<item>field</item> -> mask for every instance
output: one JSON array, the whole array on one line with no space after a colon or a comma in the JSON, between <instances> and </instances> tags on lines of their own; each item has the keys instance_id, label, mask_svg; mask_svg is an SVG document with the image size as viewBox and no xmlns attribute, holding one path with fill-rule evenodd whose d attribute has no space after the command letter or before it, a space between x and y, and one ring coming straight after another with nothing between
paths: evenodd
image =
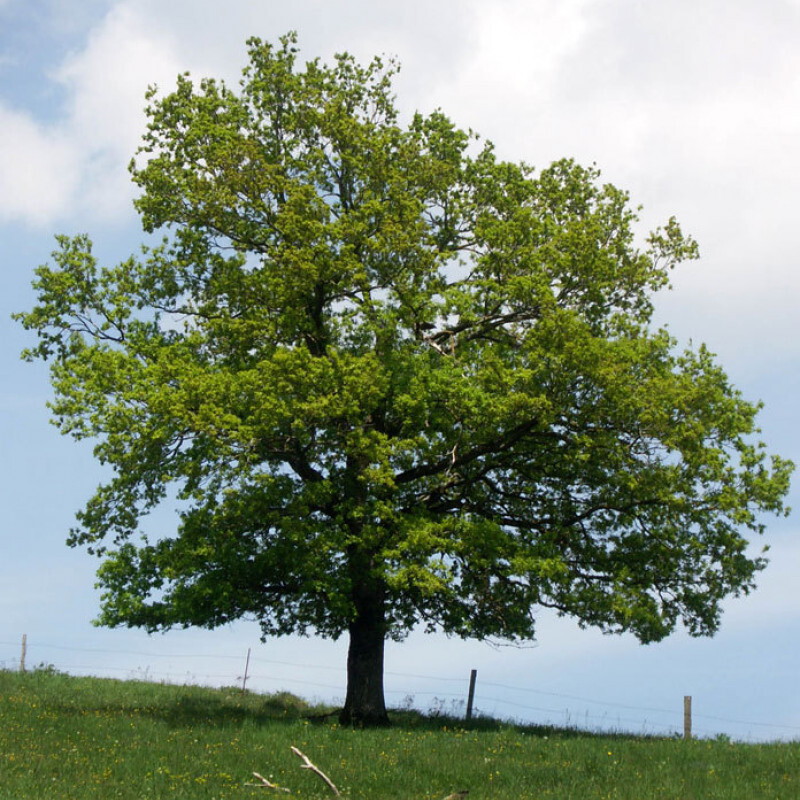
<instances>
[{"instance_id":1,"label":"field","mask_svg":"<svg viewBox=\"0 0 800 800\"><path fill-rule=\"evenodd\" d=\"M800 743L752 744L593 734L578 731L520 727L482 719L469 726L450 718L395 712L391 729L363 731L340 727L323 709L310 708L293 695L244 695L236 689L216 690L72 677L41 670L26 674L0 671L0 800L147 798L332 798L332 791L289 750L295 745L335 783L345 798L442 800L456 791L469 791L466 800L511 800L601 798L717 799L800 798ZM277 785L291 788L291 795L263 787L249 787L254 770Z\"/></svg>"}]
</instances>

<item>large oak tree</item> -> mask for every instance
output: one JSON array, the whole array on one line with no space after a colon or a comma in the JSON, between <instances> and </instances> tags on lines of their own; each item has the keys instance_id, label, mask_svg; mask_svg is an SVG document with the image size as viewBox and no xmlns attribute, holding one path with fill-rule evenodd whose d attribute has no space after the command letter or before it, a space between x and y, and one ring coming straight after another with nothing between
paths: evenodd
<instances>
[{"instance_id":1,"label":"large oak tree","mask_svg":"<svg viewBox=\"0 0 800 800\"><path fill-rule=\"evenodd\" d=\"M696 257L696 247L672 220L637 247L627 193L599 181L599 172L565 159L541 171L499 159L491 145L459 129L440 111L401 122L392 93L393 63L359 64L350 56L298 65L293 35L275 46L253 39L240 88L181 75L174 93L148 95L149 127L130 172L141 193L135 203L147 232L164 231L163 239L117 266L100 267L87 236L60 237L53 264L37 270L38 304L18 318L40 338L26 355L51 362L54 420L63 433L92 440L111 477L87 503L69 540L101 555L102 624L164 629L174 625L215 627L243 617L258 619L265 637L298 632L350 637L344 722L384 722L383 643L418 625L467 637L532 638L537 608L551 608L607 631L629 631L645 642L660 640L682 621L694 635L716 631L723 597L749 591L765 560L748 555L746 534L763 531L762 511L782 513L792 465L767 453L755 434L758 405L743 400L706 348L681 351L666 330L652 326L652 298L676 262ZM152 541L140 535L142 515L177 495L181 499L178 528Z\"/></svg>"}]
</instances>

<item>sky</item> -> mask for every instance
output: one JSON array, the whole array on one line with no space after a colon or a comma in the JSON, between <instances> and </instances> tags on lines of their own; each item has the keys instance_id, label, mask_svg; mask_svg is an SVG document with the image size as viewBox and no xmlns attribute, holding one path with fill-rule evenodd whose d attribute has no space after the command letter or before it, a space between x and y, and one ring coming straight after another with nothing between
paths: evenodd
<instances>
[{"instance_id":1,"label":"sky","mask_svg":"<svg viewBox=\"0 0 800 800\"><path fill-rule=\"evenodd\" d=\"M127 168L144 128L144 92L151 83L167 93L180 73L221 78L234 87L245 63L249 35L271 40L296 29L303 57L328 59L344 50L365 61L377 54L395 55L403 65L395 86L402 113L443 109L456 123L493 141L500 156L542 167L565 155L599 167L605 180L629 191L644 233L675 215L700 244L701 260L678 269L671 290L656 298L656 318L682 342L707 343L747 399L762 399L761 431L771 450L800 463L795 399L800 387L800 263L796 219L800 179L800 0L672 0L668 3L609 0L410 0L294 0L290 3L226 0L224 6L205 0L0 0L0 504L0 667L17 668L25 633L27 666L46 663L69 672L215 684L241 684L249 649L248 687L262 691L289 690L308 698L335 701L344 695L346 643L295 637L260 642L257 626L244 622L215 631L177 631L149 636L138 630L107 630L91 625L98 608L94 558L64 544L75 515L103 478L89 447L61 437L48 422L49 383L45 365L22 363L19 351L33 341L9 316L33 305L32 270L49 259L56 234L90 233L100 260L117 264L142 240ZM475 706L482 713L528 721L661 733L682 730L683 696L692 695L696 734L753 740L800 739L800 540L800 512L786 519L770 518L764 539L772 560L753 595L728 601L720 632L711 639L693 639L680 631L661 643L642 647L634 638L580 630L575 621L542 614L536 643L516 649L412 633L405 642L386 647L388 704L461 711L472 669L478 670ZM797 487L788 501L800 509Z\"/></svg>"}]
</instances>

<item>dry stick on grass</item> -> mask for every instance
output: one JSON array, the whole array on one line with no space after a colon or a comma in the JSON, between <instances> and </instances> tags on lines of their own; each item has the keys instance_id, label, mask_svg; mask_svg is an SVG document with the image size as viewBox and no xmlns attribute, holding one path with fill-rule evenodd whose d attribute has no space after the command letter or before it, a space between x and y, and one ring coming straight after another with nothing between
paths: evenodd
<instances>
[{"instance_id":1,"label":"dry stick on grass","mask_svg":"<svg viewBox=\"0 0 800 800\"><path fill-rule=\"evenodd\" d=\"M330 779L297 748L291 745L291 751L296 755L303 760L304 764L300 768L309 769L319 776L331 789L336 796L340 796L340 792ZM262 782L258 784L252 783L246 783L245 786L273 789L287 793L291 793L290 789L276 785L272 783L257 772L251 773ZM460 800L469 794L468 789L450 794L443 800Z\"/></svg>"},{"instance_id":2,"label":"dry stick on grass","mask_svg":"<svg viewBox=\"0 0 800 800\"><path fill-rule=\"evenodd\" d=\"M291 751L300 758L302 759L304 763L301 768L309 769L319 776L331 789L336 796L340 796L340 792L331 780L317 767L296 747L292 746Z\"/></svg>"},{"instance_id":3,"label":"dry stick on grass","mask_svg":"<svg viewBox=\"0 0 800 800\"><path fill-rule=\"evenodd\" d=\"M257 772L251 773L262 782L260 783L246 783L245 786L264 788L273 789L287 793L291 793L290 789L274 784Z\"/></svg>"}]
</instances>

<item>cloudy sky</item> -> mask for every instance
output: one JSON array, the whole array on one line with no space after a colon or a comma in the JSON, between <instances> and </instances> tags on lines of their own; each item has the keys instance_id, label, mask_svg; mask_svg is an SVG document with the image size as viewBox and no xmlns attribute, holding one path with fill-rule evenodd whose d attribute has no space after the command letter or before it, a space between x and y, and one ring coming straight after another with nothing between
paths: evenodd
<instances>
[{"instance_id":1,"label":"cloudy sky","mask_svg":"<svg viewBox=\"0 0 800 800\"><path fill-rule=\"evenodd\" d=\"M49 259L55 233L90 232L100 258L120 262L141 238L126 168L143 130L143 93L150 83L168 91L180 71L238 81L248 35L273 40L294 28L307 58L349 51L365 61L375 54L395 54L404 65L396 85L400 107L407 113L440 107L458 123L494 141L501 156L543 166L564 155L598 165L606 179L628 190L641 211L643 231L675 215L700 244L702 259L675 274L673 289L658 300L658 316L681 340L706 341L748 399L763 399L762 434L774 451L800 462L796 415L800 353L800 261L795 220L800 183L800 0L674 0L658 3L621 0L417 0L387 3L370 0L226 0L225 5L205 0L0 0L0 409L2 518L0 522L0 664L17 665L22 634L28 634L28 664L46 662L75 671L231 683L241 676L249 647L253 688L290 690L324 699L343 696L345 644L293 639L258 642L258 631L246 623L216 632L179 632L150 637L136 631L106 631L90 626L97 606L92 557L63 545L75 512L102 478L87 449L62 438L47 423L47 369L18 361L28 340L9 315L30 306L32 268ZM413 635L386 655L388 700L396 705L412 694L417 705L459 702L473 667L479 669L477 706L487 714L658 732L681 728L683 695L693 695L698 731L753 738L800 737L800 699L796 690L800 656L800 521L771 520L767 537L773 559L753 596L729 602L721 633L709 640L694 640L681 633L663 643L643 648L632 639L579 631L574 622L543 616L535 647L512 649Z\"/></svg>"}]
</instances>

